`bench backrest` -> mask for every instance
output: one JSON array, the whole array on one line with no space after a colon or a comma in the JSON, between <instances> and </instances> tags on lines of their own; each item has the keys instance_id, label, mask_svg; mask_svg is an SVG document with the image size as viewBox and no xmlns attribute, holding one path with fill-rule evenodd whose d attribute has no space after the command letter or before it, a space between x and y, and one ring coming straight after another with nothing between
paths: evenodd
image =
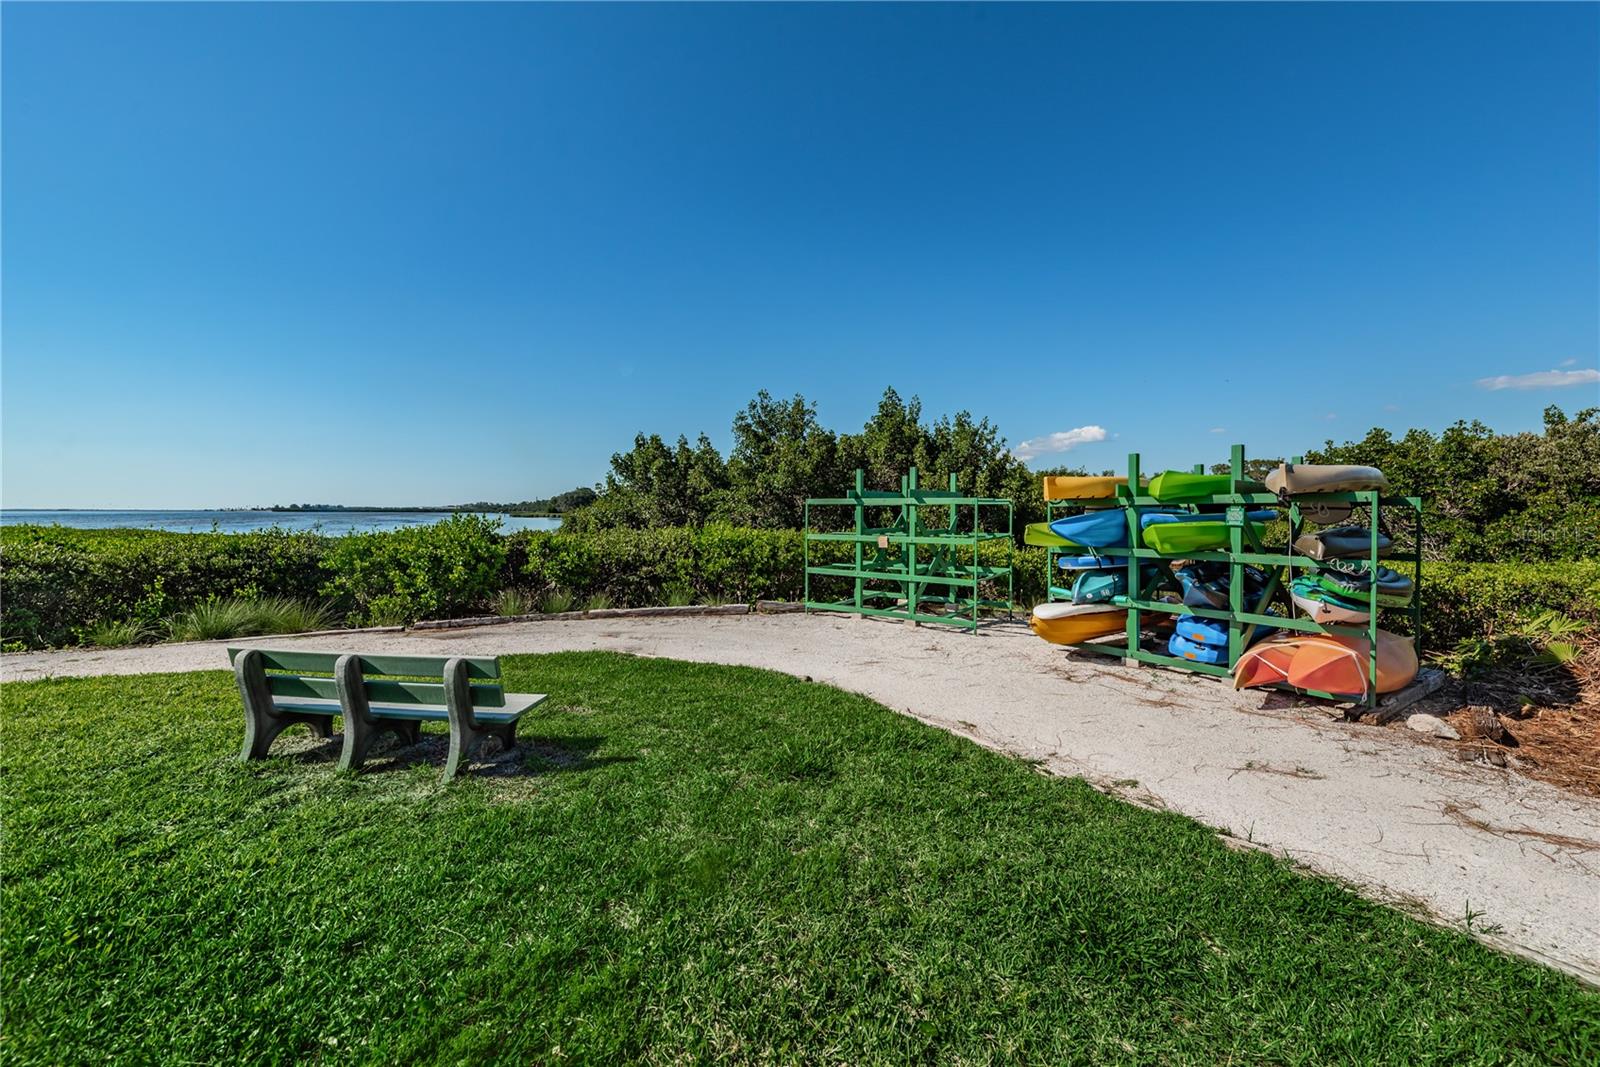
<instances>
[{"instance_id":1,"label":"bench backrest","mask_svg":"<svg viewBox=\"0 0 1600 1067\"><path fill-rule=\"evenodd\" d=\"M443 676L449 657L359 654L358 658L368 702L383 704L445 705L448 701ZM260 650L268 689L273 696L286 697L340 699L333 673L337 662L346 653L299 650ZM473 707L496 708L505 706L504 690L500 684L474 681L468 686ZM500 666L496 658L468 658L464 660L469 679L500 679ZM229 647L228 652L230 664L246 649ZM431 677L439 681L414 680Z\"/></svg>"}]
</instances>

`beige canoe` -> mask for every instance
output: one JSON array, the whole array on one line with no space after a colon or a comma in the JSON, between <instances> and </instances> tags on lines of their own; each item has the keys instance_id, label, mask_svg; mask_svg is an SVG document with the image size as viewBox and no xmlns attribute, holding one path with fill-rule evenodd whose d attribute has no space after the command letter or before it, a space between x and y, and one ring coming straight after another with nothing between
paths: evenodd
<instances>
[{"instance_id":1,"label":"beige canoe","mask_svg":"<svg viewBox=\"0 0 1600 1067\"><path fill-rule=\"evenodd\" d=\"M1265 483L1270 492L1291 495L1372 490L1382 490L1388 487L1387 479L1379 469L1367 466L1347 465L1320 465L1283 463L1267 475Z\"/></svg>"}]
</instances>

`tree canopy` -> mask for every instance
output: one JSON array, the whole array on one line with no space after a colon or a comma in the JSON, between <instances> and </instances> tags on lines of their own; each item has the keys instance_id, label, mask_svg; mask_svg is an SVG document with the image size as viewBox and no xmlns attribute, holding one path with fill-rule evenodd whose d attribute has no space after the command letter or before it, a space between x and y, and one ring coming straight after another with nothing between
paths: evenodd
<instances>
[{"instance_id":1,"label":"tree canopy","mask_svg":"<svg viewBox=\"0 0 1600 1067\"><path fill-rule=\"evenodd\" d=\"M1600 408L1584 409L1569 417L1557 406L1545 408L1543 433L1498 434L1479 421L1459 421L1438 434L1415 428L1396 439L1389 431L1374 427L1363 439L1336 445L1332 441L1306 454L1306 462L1363 464L1378 467L1387 475L1392 493L1424 497L1424 551L1427 558L1487 561L1533 561L1595 558L1600 550Z\"/></svg>"},{"instance_id":2,"label":"tree canopy","mask_svg":"<svg viewBox=\"0 0 1600 1067\"><path fill-rule=\"evenodd\" d=\"M1011 498L1016 502L1018 523L1043 518L1036 474L1014 457L996 425L963 411L925 423L920 399L905 400L890 387L860 433L837 433L819 423L815 404L798 395L782 401L763 391L733 418L733 445L725 459L703 433L693 445L683 435L670 445L658 435L637 435L630 451L614 454L595 503L571 513L566 524L575 529L696 525L716 521L760 528L796 528L803 524L804 501L809 497L836 496L852 483L854 470L863 469L869 487L891 489L910 466L917 466L924 485L943 485L953 472L963 493Z\"/></svg>"},{"instance_id":3,"label":"tree canopy","mask_svg":"<svg viewBox=\"0 0 1600 1067\"><path fill-rule=\"evenodd\" d=\"M1076 469L1031 470L1014 456L995 423L963 411L928 421L919 398L904 399L891 387L859 433L837 432L820 424L815 404L798 395L780 400L763 391L734 416L732 449L724 457L705 435L668 444L660 435L637 435L630 450L616 454L593 502L567 513L565 528L579 530L702 525L712 521L765 529L798 529L807 497L837 496L851 484L854 470L863 469L869 488L890 489L912 465L918 468L924 485L943 485L952 472L962 493L1013 499L1017 531L1045 517L1038 481L1043 474L1084 472ZM1370 464L1385 471L1396 494L1424 496L1426 503L1425 555L1432 559L1531 561L1594 558L1600 541L1600 408L1582 410L1570 417L1554 406L1546 410L1543 433L1498 434L1480 422L1458 422L1439 434L1415 428L1398 437L1377 427L1361 439L1307 451L1306 462ZM1247 473L1261 479L1279 460L1252 460Z\"/></svg>"}]
</instances>

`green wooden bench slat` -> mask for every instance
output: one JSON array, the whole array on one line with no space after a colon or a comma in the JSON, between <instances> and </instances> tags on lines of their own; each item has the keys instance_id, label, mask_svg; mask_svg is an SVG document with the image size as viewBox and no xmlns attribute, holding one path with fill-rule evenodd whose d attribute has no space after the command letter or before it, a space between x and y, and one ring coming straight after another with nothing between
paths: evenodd
<instances>
[{"instance_id":1,"label":"green wooden bench slat","mask_svg":"<svg viewBox=\"0 0 1600 1067\"><path fill-rule=\"evenodd\" d=\"M391 679L364 679L364 685L369 701L377 703L442 705L446 702L445 688L442 683L416 682ZM269 673L266 677L269 692L275 696L290 697L308 697L337 700L338 692L334 679ZM472 684L470 688L473 707L496 708L505 706L504 689L498 685Z\"/></svg>"},{"instance_id":2,"label":"green wooden bench slat","mask_svg":"<svg viewBox=\"0 0 1600 1067\"><path fill-rule=\"evenodd\" d=\"M368 711L375 718L385 718L430 721L448 721L448 711L445 707L428 705L401 707L388 707L373 704ZM548 698L543 694L513 694L514 702L504 710L491 710L475 711L478 721L494 723L514 722L529 710ZM315 698L274 700L274 705L278 710L328 714L340 714L337 701L330 702Z\"/></svg>"},{"instance_id":3,"label":"green wooden bench slat","mask_svg":"<svg viewBox=\"0 0 1600 1067\"><path fill-rule=\"evenodd\" d=\"M363 674L371 675L441 676L449 657L406 656L402 655L361 655L360 660ZM342 653L299 650L270 650L262 649L263 667L268 670L332 673L335 663ZM501 673L498 658L468 658L468 677L487 679L499 678ZM230 647L227 651L231 664L244 649Z\"/></svg>"}]
</instances>

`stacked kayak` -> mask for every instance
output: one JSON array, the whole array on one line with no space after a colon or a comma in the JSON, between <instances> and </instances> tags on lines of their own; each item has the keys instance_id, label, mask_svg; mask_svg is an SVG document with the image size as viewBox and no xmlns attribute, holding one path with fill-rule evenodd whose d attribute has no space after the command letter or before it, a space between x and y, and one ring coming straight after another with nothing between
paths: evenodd
<instances>
[{"instance_id":1,"label":"stacked kayak","mask_svg":"<svg viewBox=\"0 0 1600 1067\"><path fill-rule=\"evenodd\" d=\"M1180 501L1233 492L1233 480L1231 475L1215 475L1173 471L1167 471L1152 478L1148 487L1148 495L1162 501Z\"/></svg>"},{"instance_id":2,"label":"stacked kayak","mask_svg":"<svg viewBox=\"0 0 1600 1067\"><path fill-rule=\"evenodd\" d=\"M1102 569L1084 569L1079 571L1072 588L1071 603L1076 604L1102 603L1111 601L1115 597L1128 595L1128 578L1126 564L1117 567ZM1160 573L1160 568L1147 565L1140 567L1141 581L1147 583L1151 578Z\"/></svg>"},{"instance_id":3,"label":"stacked kayak","mask_svg":"<svg viewBox=\"0 0 1600 1067\"><path fill-rule=\"evenodd\" d=\"M1370 646L1366 638L1335 635L1279 635L1248 648L1233 669L1235 689L1284 683L1297 688L1363 698L1369 695L1368 665ZM1378 631L1376 693L1386 693L1402 689L1414 679L1419 666L1412 640L1383 630Z\"/></svg>"},{"instance_id":4,"label":"stacked kayak","mask_svg":"<svg viewBox=\"0 0 1600 1067\"><path fill-rule=\"evenodd\" d=\"M1061 570L1076 571L1101 569L1126 566L1126 557L1112 554L1091 554L1057 557L1057 565Z\"/></svg>"},{"instance_id":5,"label":"stacked kayak","mask_svg":"<svg viewBox=\"0 0 1600 1067\"><path fill-rule=\"evenodd\" d=\"M1371 533L1368 528L1356 526L1340 526L1311 533L1303 534L1295 540L1293 547L1296 552L1317 560L1330 560L1350 558L1367 558L1371 551ZM1386 557L1392 553L1392 539L1380 531L1377 541L1379 558Z\"/></svg>"},{"instance_id":6,"label":"stacked kayak","mask_svg":"<svg viewBox=\"0 0 1600 1067\"><path fill-rule=\"evenodd\" d=\"M1127 485L1127 477L1097 476L1046 476L1043 480L1043 493L1045 501L1083 499L1108 499L1116 496L1119 488Z\"/></svg>"},{"instance_id":7,"label":"stacked kayak","mask_svg":"<svg viewBox=\"0 0 1600 1067\"><path fill-rule=\"evenodd\" d=\"M1413 584L1411 579L1387 567L1378 566L1374 572L1352 564L1335 562L1314 575L1314 580L1320 589L1342 599L1364 603L1374 601L1381 607L1410 607Z\"/></svg>"},{"instance_id":8,"label":"stacked kayak","mask_svg":"<svg viewBox=\"0 0 1600 1067\"><path fill-rule=\"evenodd\" d=\"M1226 547L1229 541L1228 526L1223 515L1217 514L1167 513L1152 512L1140 515L1142 538L1146 546L1165 553L1178 553ZM1264 523L1276 517L1276 513L1270 510L1254 510L1246 513L1247 519L1258 540L1264 529Z\"/></svg>"},{"instance_id":9,"label":"stacked kayak","mask_svg":"<svg viewBox=\"0 0 1600 1067\"><path fill-rule=\"evenodd\" d=\"M1334 561L1319 572L1299 575L1291 582L1290 595L1295 607L1319 624L1361 624L1369 621L1371 606L1403 608L1410 606L1414 587L1411 579L1389 568L1380 566L1372 573L1362 566Z\"/></svg>"},{"instance_id":10,"label":"stacked kayak","mask_svg":"<svg viewBox=\"0 0 1600 1067\"><path fill-rule=\"evenodd\" d=\"M1176 569L1174 573L1182 588L1182 602L1188 606L1227 609L1230 603L1231 569L1228 564L1216 562L1192 562ZM1247 565L1241 569L1245 579L1245 597L1248 602L1255 603L1269 580L1268 574L1259 568Z\"/></svg>"},{"instance_id":11,"label":"stacked kayak","mask_svg":"<svg viewBox=\"0 0 1600 1067\"><path fill-rule=\"evenodd\" d=\"M1290 597L1296 609L1318 624L1361 624L1369 621L1369 605L1365 602L1351 598L1347 598L1323 588L1313 575L1302 575L1294 579L1290 587Z\"/></svg>"},{"instance_id":12,"label":"stacked kayak","mask_svg":"<svg viewBox=\"0 0 1600 1067\"><path fill-rule=\"evenodd\" d=\"M1032 523L1025 526L1024 540L1027 545L1039 547L1070 548L1084 546L1053 533L1048 523Z\"/></svg>"},{"instance_id":13,"label":"stacked kayak","mask_svg":"<svg viewBox=\"0 0 1600 1067\"><path fill-rule=\"evenodd\" d=\"M1299 495L1387 489L1387 479L1379 469L1370 466L1293 464L1283 463L1267 475L1265 483L1268 490L1282 497L1291 497Z\"/></svg>"},{"instance_id":14,"label":"stacked kayak","mask_svg":"<svg viewBox=\"0 0 1600 1067\"><path fill-rule=\"evenodd\" d=\"M1186 615L1178 617L1175 629L1168 642L1168 651L1175 657L1208 664L1225 664L1228 657L1228 627L1224 621ZM1257 627L1250 637L1251 644L1277 632L1276 628Z\"/></svg>"},{"instance_id":15,"label":"stacked kayak","mask_svg":"<svg viewBox=\"0 0 1600 1067\"><path fill-rule=\"evenodd\" d=\"M1238 491L1249 492L1259 492L1263 486L1253 481L1243 480L1236 484L1231 474L1209 474L1175 471L1166 471L1151 479L1147 490L1149 495L1161 501L1183 501L1228 494Z\"/></svg>"},{"instance_id":16,"label":"stacked kayak","mask_svg":"<svg viewBox=\"0 0 1600 1067\"><path fill-rule=\"evenodd\" d=\"M1127 623L1127 611L1107 604L1070 604L1057 602L1037 605L1033 610L1030 619L1030 627L1036 635L1049 642L1060 644L1075 644L1124 631Z\"/></svg>"},{"instance_id":17,"label":"stacked kayak","mask_svg":"<svg viewBox=\"0 0 1600 1067\"><path fill-rule=\"evenodd\" d=\"M1078 545L1094 548L1129 547L1129 539L1127 521L1121 508L1094 510L1058 519L1048 525L1052 534Z\"/></svg>"}]
</instances>

